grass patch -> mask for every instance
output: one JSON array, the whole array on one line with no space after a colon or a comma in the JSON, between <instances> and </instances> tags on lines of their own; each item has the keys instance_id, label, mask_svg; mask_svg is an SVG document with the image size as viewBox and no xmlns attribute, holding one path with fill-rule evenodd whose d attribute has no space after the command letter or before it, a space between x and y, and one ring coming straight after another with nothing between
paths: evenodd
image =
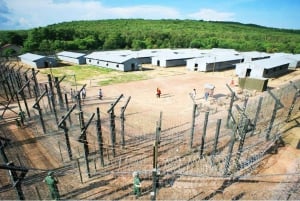
<instances>
[{"instance_id":1,"label":"grass patch","mask_svg":"<svg viewBox=\"0 0 300 201\"><path fill-rule=\"evenodd\" d=\"M99 81L97 84L101 86L110 85L110 84L123 83L134 81L143 80L148 79L148 76L144 74L136 74L132 72L126 72L128 73L123 72L125 73L118 75L113 75L104 80Z\"/></svg>"},{"instance_id":2,"label":"grass patch","mask_svg":"<svg viewBox=\"0 0 300 201\"><path fill-rule=\"evenodd\" d=\"M75 66L71 66L59 67L53 68L41 69L41 73L46 74L51 74L51 70L54 76L61 77L65 75L76 75L76 79L79 81L84 80L86 80L92 77L99 75L108 74L114 71L111 69L103 68L94 66L84 65L73 65Z\"/></svg>"},{"instance_id":3,"label":"grass patch","mask_svg":"<svg viewBox=\"0 0 300 201\"><path fill-rule=\"evenodd\" d=\"M70 82L73 86L75 81L75 76L77 82L89 80L95 80L99 79L100 81L97 82L97 85L101 86L113 84L118 83L126 83L126 82L142 80L148 79L148 76L144 73L140 71L128 72L126 72L118 71L106 68L88 65L76 65L72 66L58 67L54 68L40 69L41 74L51 74L55 77L61 77L66 76L65 80L63 81Z\"/></svg>"}]
</instances>

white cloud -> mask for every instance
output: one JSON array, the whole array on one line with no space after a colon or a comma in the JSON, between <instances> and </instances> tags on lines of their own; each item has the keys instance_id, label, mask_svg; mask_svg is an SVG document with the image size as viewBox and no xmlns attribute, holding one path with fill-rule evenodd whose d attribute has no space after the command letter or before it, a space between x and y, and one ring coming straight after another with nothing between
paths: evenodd
<instances>
[{"instance_id":1,"label":"white cloud","mask_svg":"<svg viewBox=\"0 0 300 201\"><path fill-rule=\"evenodd\" d=\"M153 5L139 5L141 6L124 7L112 8L108 10L115 16L119 16L123 18L138 18L153 19L172 18L178 18L180 17L180 13L175 9L168 7Z\"/></svg>"},{"instance_id":2,"label":"white cloud","mask_svg":"<svg viewBox=\"0 0 300 201\"><path fill-rule=\"evenodd\" d=\"M221 12L211 9L201 9L199 12L193 13L189 15L188 16L194 19L204 20L209 21L234 21L234 15L236 14L229 12Z\"/></svg>"},{"instance_id":3,"label":"white cloud","mask_svg":"<svg viewBox=\"0 0 300 201\"><path fill-rule=\"evenodd\" d=\"M173 8L155 5L145 5L121 7L110 7L102 5L100 1L93 0L79 1L81 0L73 1L58 1L54 2L54 0L31 0L27 1L13 0L4 0L11 13L7 14L7 16L10 20L10 24L15 24L16 28L29 28L47 25L66 21L107 19L120 18L138 18L151 19L174 18L180 18L180 14L177 10Z\"/></svg>"}]
</instances>

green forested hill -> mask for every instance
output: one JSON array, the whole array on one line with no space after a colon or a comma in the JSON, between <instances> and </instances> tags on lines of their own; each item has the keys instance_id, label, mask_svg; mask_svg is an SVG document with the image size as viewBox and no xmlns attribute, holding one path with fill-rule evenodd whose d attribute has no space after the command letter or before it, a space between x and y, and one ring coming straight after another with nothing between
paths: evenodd
<instances>
[{"instance_id":1,"label":"green forested hill","mask_svg":"<svg viewBox=\"0 0 300 201\"><path fill-rule=\"evenodd\" d=\"M24 47L24 52L41 52L48 54L63 50L83 51L125 49L166 48L186 48L190 47L195 48L232 48L241 51L250 51L254 50L266 52L277 52L300 53L300 30L292 30L269 28L251 24L245 24L230 22L213 22L190 20L154 20L132 19L117 19L113 20L77 21L60 23L24 31L0 31L0 40L1 44L10 43L20 44Z\"/></svg>"}]
</instances>

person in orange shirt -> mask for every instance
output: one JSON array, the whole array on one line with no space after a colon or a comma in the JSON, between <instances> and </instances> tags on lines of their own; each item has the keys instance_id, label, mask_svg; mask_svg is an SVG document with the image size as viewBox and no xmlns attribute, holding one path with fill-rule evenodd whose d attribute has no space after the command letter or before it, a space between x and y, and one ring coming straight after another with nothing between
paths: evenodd
<instances>
[{"instance_id":1,"label":"person in orange shirt","mask_svg":"<svg viewBox=\"0 0 300 201\"><path fill-rule=\"evenodd\" d=\"M161 90L158 88L157 87L156 94L157 98L160 98L161 94Z\"/></svg>"}]
</instances>

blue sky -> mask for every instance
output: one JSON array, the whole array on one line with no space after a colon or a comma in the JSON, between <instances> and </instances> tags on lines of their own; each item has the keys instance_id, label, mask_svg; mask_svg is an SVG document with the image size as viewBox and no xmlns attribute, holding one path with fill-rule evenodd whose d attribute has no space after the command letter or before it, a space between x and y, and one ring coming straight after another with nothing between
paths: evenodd
<instances>
[{"instance_id":1,"label":"blue sky","mask_svg":"<svg viewBox=\"0 0 300 201\"><path fill-rule=\"evenodd\" d=\"M232 21L244 23L250 23L269 27L293 29L300 29L300 0L0 0L0 30L7 30L26 29L46 26L52 24L69 21L84 20L89 20L131 18L156 19L188 19L212 21Z\"/></svg>"}]
</instances>

